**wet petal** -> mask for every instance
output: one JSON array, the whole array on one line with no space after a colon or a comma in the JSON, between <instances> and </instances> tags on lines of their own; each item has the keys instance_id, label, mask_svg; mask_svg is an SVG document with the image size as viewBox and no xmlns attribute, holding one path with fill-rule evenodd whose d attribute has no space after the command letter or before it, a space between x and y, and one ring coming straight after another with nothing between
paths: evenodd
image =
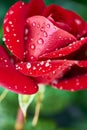
<instances>
[{"instance_id":1,"label":"wet petal","mask_svg":"<svg viewBox=\"0 0 87 130\"><path fill-rule=\"evenodd\" d=\"M74 61L70 61L66 60L67 61L63 60L60 60L60 62L59 60L60 64L57 68L57 69L51 71L53 72L48 73L48 74L37 77L35 77L35 81L39 83L44 83L48 84L57 78L59 78L63 77L63 76L67 71L71 69L71 67L76 63ZM57 64L57 63L56 62L56 64ZM57 62L58 62L58 61L57 61Z\"/></svg>"},{"instance_id":2,"label":"wet petal","mask_svg":"<svg viewBox=\"0 0 87 130\"><path fill-rule=\"evenodd\" d=\"M86 22L77 14L76 13L69 10L67 10L59 6L55 5L53 5L53 4L49 6L44 10L43 14L46 18L47 17L51 15L55 22L61 22L66 24L70 26L71 30L70 32L75 36L78 38L79 38L83 35L87 33L87 30L85 29L86 25Z\"/></svg>"},{"instance_id":3,"label":"wet petal","mask_svg":"<svg viewBox=\"0 0 87 130\"><path fill-rule=\"evenodd\" d=\"M83 60L85 61L75 61L75 64L80 67L84 68L87 67L87 60Z\"/></svg>"},{"instance_id":4,"label":"wet petal","mask_svg":"<svg viewBox=\"0 0 87 130\"><path fill-rule=\"evenodd\" d=\"M68 78L61 80L58 81L57 79L56 82L52 82L52 84L50 84L57 88L66 90L73 91L82 90L87 88L87 73L85 74L79 76L79 75L72 78L66 79Z\"/></svg>"},{"instance_id":5,"label":"wet petal","mask_svg":"<svg viewBox=\"0 0 87 130\"><path fill-rule=\"evenodd\" d=\"M27 8L26 3L25 5L22 1L18 1L20 2L15 3L9 10L6 15L4 19L4 38L3 38L5 42L6 45L11 52L20 59L23 59L24 45L24 31L25 21L28 9Z\"/></svg>"},{"instance_id":6,"label":"wet petal","mask_svg":"<svg viewBox=\"0 0 87 130\"><path fill-rule=\"evenodd\" d=\"M41 60L47 59L51 58L49 59L61 58L71 54L72 53L73 53L79 50L87 41L87 37L85 38L83 38L79 41L74 42L65 47L55 51L41 55L39 58L40 60L43 59ZM79 58L79 54L78 53L77 58ZM81 52L80 54L82 54Z\"/></svg>"},{"instance_id":7,"label":"wet petal","mask_svg":"<svg viewBox=\"0 0 87 130\"><path fill-rule=\"evenodd\" d=\"M68 77L74 77L75 76L76 78L77 73L79 75L84 73L85 72L86 72L87 65L87 61L79 61L67 60L65 61L64 59L64 63L63 60L61 60L60 63L62 63L60 66L57 66L59 67L55 70L45 75L43 75L38 77L37 76L35 80L37 81L35 82L42 83L40 82L45 83L49 83L53 81L53 83L55 83L59 81L55 79L57 79L61 80L59 79L65 77L63 76L67 77L67 76L64 75L67 74L69 71L70 73L70 75ZM73 68L76 67L75 69L72 69L73 66Z\"/></svg>"},{"instance_id":8,"label":"wet petal","mask_svg":"<svg viewBox=\"0 0 87 130\"><path fill-rule=\"evenodd\" d=\"M48 60L46 61L40 61L30 62L20 63L16 64L16 69L17 69L24 74L28 76L32 76L36 77L48 74L51 72L55 71L57 69L60 71L63 66L63 64L64 66L66 61L62 60L57 60L59 61L55 60L51 61L52 60ZM68 65L68 60L67 63Z\"/></svg>"},{"instance_id":9,"label":"wet petal","mask_svg":"<svg viewBox=\"0 0 87 130\"><path fill-rule=\"evenodd\" d=\"M68 16L67 20L68 26L69 24L71 28L72 26L72 32L71 30L72 34L73 34L78 38L82 37L83 35L87 34L86 25L86 23L79 15L72 11L68 10L66 10Z\"/></svg>"},{"instance_id":10,"label":"wet petal","mask_svg":"<svg viewBox=\"0 0 87 130\"><path fill-rule=\"evenodd\" d=\"M34 16L32 17L27 19L27 25L30 31L27 42L27 46L26 48L28 52L27 57L27 59L31 60L32 58L33 57L37 59L39 58L37 57L47 52L50 52L56 49L56 48L60 48L65 46L74 41L76 41L76 38L72 35L65 31L59 28L52 24L49 20L42 16Z\"/></svg>"},{"instance_id":11,"label":"wet petal","mask_svg":"<svg viewBox=\"0 0 87 130\"><path fill-rule=\"evenodd\" d=\"M29 78L23 75L18 71L16 70L14 65L11 63L9 58L6 52L3 48L3 47L0 46L0 85L10 90L11 91L16 92L14 93L28 94L32 94L37 92L38 88L36 84Z\"/></svg>"}]
</instances>

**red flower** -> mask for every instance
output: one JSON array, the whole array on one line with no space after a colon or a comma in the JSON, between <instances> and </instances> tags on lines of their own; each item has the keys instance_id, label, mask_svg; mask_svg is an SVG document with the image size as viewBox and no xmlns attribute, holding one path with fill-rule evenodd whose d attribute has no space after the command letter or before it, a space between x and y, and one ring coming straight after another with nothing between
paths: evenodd
<instances>
[{"instance_id":1,"label":"red flower","mask_svg":"<svg viewBox=\"0 0 87 130\"><path fill-rule=\"evenodd\" d=\"M12 63L11 57L7 53L1 45L0 50L0 84L9 89L15 92L25 94L32 94L38 91L38 84L40 83L49 84L56 87L57 88L68 90L78 90L87 88L87 32L87 25L86 23L80 16L73 12L62 8L62 7L55 5L51 5L47 7L46 6L43 2L42 0L31 0L31 2L27 3L20 1L16 3L10 8L5 17L4 22L4 36L3 40L4 40L7 47L12 53L16 58L12 58L15 59Z\"/></svg>"}]
</instances>

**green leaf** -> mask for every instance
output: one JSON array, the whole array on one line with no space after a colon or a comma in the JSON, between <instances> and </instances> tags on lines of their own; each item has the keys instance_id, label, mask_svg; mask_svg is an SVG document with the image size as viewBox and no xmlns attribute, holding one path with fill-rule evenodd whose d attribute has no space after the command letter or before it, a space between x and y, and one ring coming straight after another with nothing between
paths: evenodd
<instances>
[{"instance_id":1,"label":"green leaf","mask_svg":"<svg viewBox=\"0 0 87 130\"><path fill-rule=\"evenodd\" d=\"M26 113L29 106L32 102L34 98L35 94L31 95L23 95L19 94L18 97L19 104L22 111L25 117L26 115Z\"/></svg>"}]
</instances>

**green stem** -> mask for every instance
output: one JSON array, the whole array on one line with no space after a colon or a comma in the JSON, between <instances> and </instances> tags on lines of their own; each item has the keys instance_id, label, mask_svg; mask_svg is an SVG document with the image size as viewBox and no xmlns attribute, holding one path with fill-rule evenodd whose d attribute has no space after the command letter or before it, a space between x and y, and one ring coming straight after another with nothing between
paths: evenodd
<instances>
[{"instance_id":1,"label":"green stem","mask_svg":"<svg viewBox=\"0 0 87 130\"><path fill-rule=\"evenodd\" d=\"M9 91L5 89L0 96L0 104L2 102L7 95Z\"/></svg>"},{"instance_id":2,"label":"green stem","mask_svg":"<svg viewBox=\"0 0 87 130\"><path fill-rule=\"evenodd\" d=\"M32 122L32 126L36 126L37 122L38 122L39 115L41 106L41 100L42 102L41 95L39 95L38 99L35 110L35 114Z\"/></svg>"}]
</instances>

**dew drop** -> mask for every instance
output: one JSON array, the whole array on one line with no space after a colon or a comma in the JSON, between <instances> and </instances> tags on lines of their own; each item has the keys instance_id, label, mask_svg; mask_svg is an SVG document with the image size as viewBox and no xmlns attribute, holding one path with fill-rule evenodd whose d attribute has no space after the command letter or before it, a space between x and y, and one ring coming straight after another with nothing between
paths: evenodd
<instances>
[{"instance_id":1,"label":"dew drop","mask_svg":"<svg viewBox=\"0 0 87 130\"><path fill-rule=\"evenodd\" d=\"M35 49L35 45L33 43L30 47L31 49Z\"/></svg>"},{"instance_id":2,"label":"dew drop","mask_svg":"<svg viewBox=\"0 0 87 130\"><path fill-rule=\"evenodd\" d=\"M44 31L44 36L47 37L48 35L46 31Z\"/></svg>"},{"instance_id":3,"label":"dew drop","mask_svg":"<svg viewBox=\"0 0 87 130\"><path fill-rule=\"evenodd\" d=\"M47 24L47 28L50 28L50 24Z\"/></svg>"},{"instance_id":4,"label":"dew drop","mask_svg":"<svg viewBox=\"0 0 87 130\"><path fill-rule=\"evenodd\" d=\"M84 38L85 37L81 37L80 40L83 40Z\"/></svg>"},{"instance_id":5,"label":"dew drop","mask_svg":"<svg viewBox=\"0 0 87 130\"><path fill-rule=\"evenodd\" d=\"M11 10L10 9L9 14L13 14L14 12L15 11Z\"/></svg>"},{"instance_id":6,"label":"dew drop","mask_svg":"<svg viewBox=\"0 0 87 130\"><path fill-rule=\"evenodd\" d=\"M10 31L8 26L7 28L6 26L6 31L9 32Z\"/></svg>"},{"instance_id":7,"label":"dew drop","mask_svg":"<svg viewBox=\"0 0 87 130\"><path fill-rule=\"evenodd\" d=\"M48 61L45 65L45 67L48 67L50 65Z\"/></svg>"},{"instance_id":8,"label":"dew drop","mask_svg":"<svg viewBox=\"0 0 87 130\"><path fill-rule=\"evenodd\" d=\"M21 8L22 8L22 6L18 7Z\"/></svg>"},{"instance_id":9,"label":"dew drop","mask_svg":"<svg viewBox=\"0 0 87 130\"><path fill-rule=\"evenodd\" d=\"M8 66L9 65L6 65L6 69Z\"/></svg>"},{"instance_id":10,"label":"dew drop","mask_svg":"<svg viewBox=\"0 0 87 130\"><path fill-rule=\"evenodd\" d=\"M13 35L16 36L15 32Z\"/></svg>"},{"instance_id":11,"label":"dew drop","mask_svg":"<svg viewBox=\"0 0 87 130\"><path fill-rule=\"evenodd\" d=\"M39 30L44 31L44 27L40 27L42 28Z\"/></svg>"},{"instance_id":12,"label":"dew drop","mask_svg":"<svg viewBox=\"0 0 87 130\"><path fill-rule=\"evenodd\" d=\"M37 27L40 28L40 24L37 24Z\"/></svg>"},{"instance_id":13,"label":"dew drop","mask_svg":"<svg viewBox=\"0 0 87 130\"><path fill-rule=\"evenodd\" d=\"M36 70L36 68L37 67L33 66L33 70Z\"/></svg>"},{"instance_id":14,"label":"dew drop","mask_svg":"<svg viewBox=\"0 0 87 130\"><path fill-rule=\"evenodd\" d=\"M54 74L57 72L53 71L53 75Z\"/></svg>"},{"instance_id":15,"label":"dew drop","mask_svg":"<svg viewBox=\"0 0 87 130\"><path fill-rule=\"evenodd\" d=\"M36 23L34 22L31 24L34 26L36 26Z\"/></svg>"},{"instance_id":16,"label":"dew drop","mask_svg":"<svg viewBox=\"0 0 87 130\"><path fill-rule=\"evenodd\" d=\"M44 42L45 41L41 38L40 37L38 41L37 41L39 45L42 45Z\"/></svg>"},{"instance_id":17,"label":"dew drop","mask_svg":"<svg viewBox=\"0 0 87 130\"><path fill-rule=\"evenodd\" d=\"M12 24L12 21L9 21L9 24Z\"/></svg>"},{"instance_id":18,"label":"dew drop","mask_svg":"<svg viewBox=\"0 0 87 130\"><path fill-rule=\"evenodd\" d=\"M40 64L43 65L44 65L44 61L41 61Z\"/></svg>"},{"instance_id":19,"label":"dew drop","mask_svg":"<svg viewBox=\"0 0 87 130\"><path fill-rule=\"evenodd\" d=\"M22 5L24 5L24 2L22 2Z\"/></svg>"},{"instance_id":20,"label":"dew drop","mask_svg":"<svg viewBox=\"0 0 87 130\"><path fill-rule=\"evenodd\" d=\"M28 64L26 65L27 69L31 68L31 64L30 63L26 63Z\"/></svg>"},{"instance_id":21,"label":"dew drop","mask_svg":"<svg viewBox=\"0 0 87 130\"><path fill-rule=\"evenodd\" d=\"M25 30L25 35L27 35L29 31L27 27Z\"/></svg>"},{"instance_id":22,"label":"dew drop","mask_svg":"<svg viewBox=\"0 0 87 130\"><path fill-rule=\"evenodd\" d=\"M4 20L4 25L8 20L6 17Z\"/></svg>"},{"instance_id":23,"label":"dew drop","mask_svg":"<svg viewBox=\"0 0 87 130\"><path fill-rule=\"evenodd\" d=\"M6 41L6 38L4 37L1 39L4 41Z\"/></svg>"},{"instance_id":24,"label":"dew drop","mask_svg":"<svg viewBox=\"0 0 87 130\"><path fill-rule=\"evenodd\" d=\"M19 38L18 40L17 38L17 42L20 42Z\"/></svg>"},{"instance_id":25,"label":"dew drop","mask_svg":"<svg viewBox=\"0 0 87 130\"><path fill-rule=\"evenodd\" d=\"M82 22L78 19L75 19L76 24L80 25L81 23Z\"/></svg>"},{"instance_id":26,"label":"dew drop","mask_svg":"<svg viewBox=\"0 0 87 130\"><path fill-rule=\"evenodd\" d=\"M35 60L35 57L33 56L30 57L31 60Z\"/></svg>"},{"instance_id":27,"label":"dew drop","mask_svg":"<svg viewBox=\"0 0 87 130\"><path fill-rule=\"evenodd\" d=\"M33 38L29 39L32 41L33 41Z\"/></svg>"}]
</instances>

